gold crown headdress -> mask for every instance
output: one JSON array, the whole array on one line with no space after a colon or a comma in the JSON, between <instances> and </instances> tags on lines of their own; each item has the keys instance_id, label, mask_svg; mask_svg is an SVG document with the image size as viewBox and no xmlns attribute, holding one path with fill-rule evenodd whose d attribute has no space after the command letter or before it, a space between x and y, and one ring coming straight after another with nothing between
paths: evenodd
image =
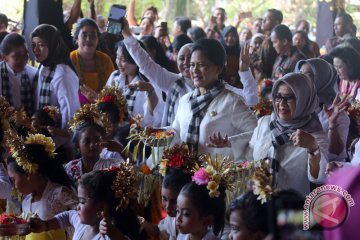
<instances>
[{"instance_id":1,"label":"gold crown headdress","mask_svg":"<svg viewBox=\"0 0 360 240\"><path fill-rule=\"evenodd\" d=\"M184 143L178 144L166 149L163 154L162 158L159 163L159 173L163 176L165 176L167 171L168 167L176 168L179 169L185 173L192 173L192 171L199 163L197 156L191 153L186 143L182 142Z\"/></svg>"},{"instance_id":2,"label":"gold crown headdress","mask_svg":"<svg viewBox=\"0 0 360 240\"><path fill-rule=\"evenodd\" d=\"M127 162L123 162L118 166L120 167L112 167L106 170L109 171L116 171L117 173L116 177L111 188L114 192L114 197L115 199L119 199L119 203L116 209L121 211L127 207L131 199L136 199L137 195L137 186L136 188L137 180L137 175L132 165L131 165L128 160Z\"/></svg>"},{"instance_id":3,"label":"gold crown headdress","mask_svg":"<svg viewBox=\"0 0 360 240\"><path fill-rule=\"evenodd\" d=\"M110 86L108 86L103 89L99 94L97 101L96 99L96 104L104 103L109 102L114 103L117 107L119 111L120 115L120 119L119 119L121 124L124 122L125 116L128 111L127 102L125 98L122 93L121 89L118 88L114 85Z\"/></svg>"},{"instance_id":4,"label":"gold crown headdress","mask_svg":"<svg viewBox=\"0 0 360 240\"><path fill-rule=\"evenodd\" d=\"M70 119L69 124L69 129L73 132L75 132L77 128L84 124L85 123L90 122L98 125L102 127L107 131L111 128L111 124L106 114L103 114L98 111L96 105L94 104L85 104L75 113L72 119Z\"/></svg>"},{"instance_id":5,"label":"gold crown headdress","mask_svg":"<svg viewBox=\"0 0 360 240\"><path fill-rule=\"evenodd\" d=\"M10 127L9 120L14 111L11 107L10 105L3 96L0 96L0 126L3 132L5 133Z\"/></svg>"},{"instance_id":6,"label":"gold crown headdress","mask_svg":"<svg viewBox=\"0 0 360 240\"><path fill-rule=\"evenodd\" d=\"M198 185L205 185L209 191L209 196L213 198L214 197L220 197L220 186L232 192L233 188L233 184L235 180L235 176L234 172L236 169L236 167L232 161L227 157L222 158L216 155L214 159L209 155L202 155L200 160L203 162L200 167L199 165L195 167L195 171L193 177L192 175L192 180Z\"/></svg>"},{"instance_id":7,"label":"gold crown headdress","mask_svg":"<svg viewBox=\"0 0 360 240\"><path fill-rule=\"evenodd\" d=\"M49 105L47 105L43 107L42 110L46 112L51 119L56 123L58 123L58 122L60 118L60 112L58 107Z\"/></svg>"},{"instance_id":8,"label":"gold crown headdress","mask_svg":"<svg viewBox=\"0 0 360 240\"><path fill-rule=\"evenodd\" d=\"M252 187L253 189L253 193L258 196L257 200L261 200L261 203L265 203L269 198L270 200L273 193L273 190L271 186L272 180L272 176L270 172L270 169L269 160L265 159L263 160L257 161L254 165L254 172L251 174L250 179L251 179L253 183Z\"/></svg>"},{"instance_id":9,"label":"gold crown headdress","mask_svg":"<svg viewBox=\"0 0 360 240\"><path fill-rule=\"evenodd\" d=\"M18 135L15 130L11 129L6 132L6 139L7 145L10 149L10 153L17 163L22 169L28 173L36 173L38 169L38 164L32 163L28 160L28 154L25 148L25 144L38 144L43 146L49 157L54 158L55 154L55 145L52 139L41 134L29 134L29 135L24 142Z\"/></svg>"}]
</instances>

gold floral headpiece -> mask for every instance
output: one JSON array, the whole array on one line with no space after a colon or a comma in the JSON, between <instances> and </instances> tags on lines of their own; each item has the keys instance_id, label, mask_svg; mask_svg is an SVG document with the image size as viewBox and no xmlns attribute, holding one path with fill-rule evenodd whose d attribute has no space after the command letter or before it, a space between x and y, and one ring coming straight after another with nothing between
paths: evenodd
<instances>
[{"instance_id":1,"label":"gold floral headpiece","mask_svg":"<svg viewBox=\"0 0 360 240\"><path fill-rule=\"evenodd\" d=\"M43 111L45 111L52 120L56 123L59 121L60 117L60 112L58 107L54 106L53 106L48 105L43 107Z\"/></svg>"},{"instance_id":2,"label":"gold floral headpiece","mask_svg":"<svg viewBox=\"0 0 360 240\"><path fill-rule=\"evenodd\" d=\"M85 104L75 113L72 119L70 119L69 124L69 129L73 132L75 132L78 127L79 127L85 123L90 122L99 125L99 126L104 128L106 131L110 130L111 126L111 124L106 114L101 113L97 110L97 106L94 104Z\"/></svg>"},{"instance_id":3,"label":"gold floral headpiece","mask_svg":"<svg viewBox=\"0 0 360 240\"><path fill-rule=\"evenodd\" d=\"M230 160L229 157L224 157L222 158L216 155L214 159L209 155L203 155L200 160L203 162L200 166L196 166L194 174L191 179L198 185L205 185L209 191L209 196L213 198L214 197L220 197L220 186L232 192L233 188L233 184L235 181L235 175L236 167L233 161Z\"/></svg>"},{"instance_id":4,"label":"gold floral headpiece","mask_svg":"<svg viewBox=\"0 0 360 240\"><path fill-rule=\"evenodd\" d=\"M159 173L163 176L165 176L167 172L168 167L176 168L179 169L185 173L187 173L191 174L193 169L198 165L199 165L198 157L190 152L188 147L187 144L183 142L184 143L178 144L177 144L165 150L163 154L162 158L159 163Z\"/></svg>"},{"instance_id":5,"label":"gold floral headpiece","mask_svg":"<svg viewBox=\"0 0 360 240\"><path fill-rule=\"evenodd\" d=\"M114 103L117 107L120 113L120 121L121 125L124 122L125 116L128 111L127 102L125 98L122 94L122 91L114 85L106 87L99 93L99 95L97 101L96 99L96 104L109 102Z\"/></svg>"},{"instance_id":6,"label":"gold floral headpiece","mask_svg":"<svg viewBox=\"0 0 360 240\"><path fill-rule=\"evenodd\" d=\"M0 96L0 126L3 132L5 133L10 127L9 120L11 116L14 111L11 107L10 105L3 96ZM4 136L3 139L5 139Z\"/></svg>"},{"instance_id":7,"label":"gold floral headpiece","mask_svg":"<svg viewBox=\"0 0 360 240\"><path fill-rule=\"evenodd\" d=\"M137 175L133 167L130 163L129 161L125 162L122 162L119 167L113 167L107 170L110 171L117 171L117 174L112 186L112 190L114 191L114 196L116 199L120 199L119 202L118 207L117 205L116 210L121 210L125 209L128 205L131 199L136 199L137 195L137 186L136 188L137 180Z\"/></svg>"},{"instance_id":8,"label":"gold floral headpiece","mask_svg":"<svg viewBox=\"0 0 360 240\"><path fill-rule=\"evenodd\" d=\"M18 129L22 127L23 128L25 128L27 132L31 134L35 134L37 131L32 125L32 120L27 116L26 112L22 109L21 110L17 110L13 111L11 117L10 115L9 121L12 127L14 127Z\"/></svg>"},{"instance_id":9,"label":"gold floral headpiece","mask_svg":"<svg viewBox=\"0 0 360 240\"><path fill-rule=\"evenodd\" d=\"M270 169L269 160L265 159L266 160L257 161L254 165L254 172L251 174L250 179L252 180L253 184L253 193L258 196L257 200L261 200L262 205L265 202L270 199L273 193L273 190L271 186L272 180L272 176L270 172Z\"/></svg>"},{"instance_id":10,"label":"gold floral headpiece","mask_svg":"<svg viewBox=\"0 0 360 240\"><path fill-rule=\"evenodd\" d=\"M28 173L36 173L38 169L38 164L32 163L28 160L28 154L25 148L25 144L36 144L43 145L44 149L47 153L49 157L54 158L55 154L55 145L52 139L41 134L30 134L24 142L18 135L15 130L11 129L6 132L6 137L7 145L10 149L10 153L17 163L22 169Z\"/></svg>"}]
</instances>

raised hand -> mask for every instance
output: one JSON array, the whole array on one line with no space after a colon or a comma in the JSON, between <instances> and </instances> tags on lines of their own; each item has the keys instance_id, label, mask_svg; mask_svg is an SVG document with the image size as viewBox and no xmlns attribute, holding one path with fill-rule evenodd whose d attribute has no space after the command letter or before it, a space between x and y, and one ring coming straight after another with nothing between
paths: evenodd
<instances>
[{"instance_id":1,"label":"raised hand","mask_svg":"<svg viewBox=\"0 0 360 240\"><path fill-rule=\"evenodd\" d=\"M250 62L250 44L248 43L246 43L241 49L239 61L239 70L242 72L249 70Z\"/></svg>"},{"instance_id":2,"label":"raised hand","mask_svg":"<svg viewBox=\"0 0 360 240\"><path fill-rule=\"evenodd\" d=\"M310 149L308 150L313 150L318 148L318 145L315 138L310 134L299 129L290 135L290 140L293 142L294 146L305 148Z\"/></svg>"},{"instance_id":3,"label":"raised hand","mask_svg":"<svg viewBox=\"0 0 360 240\"><path fill-rule=\"evenodd\" d=\"M122 34L124 38L126 38L130 36L132 36L131 30L130 29L129 24L127 19L123 18L122 23Z\"/></svg>"},{"instance_id":4,"label":"raised hand","mask_svg":"<svg viewBox=\"0 0 360 240\"><path fill-rule=\"evenodd\" d=\"M214 133L209 137L210 143L205 144L209 147L220 148L231 147L231 142L229 140L227 135L224 136L226 137L222 137L221 133L219 131L218 133Z\"/></svg>"},{"instance_id":5,"label":"raised hand","mask_svg":"<svg viewBox=\"0 0 360 240\"><path fill-rule=\"evenodd\" d=\"M133 88L139 91L144 91L149 92L149 93L154 91L154 90L153 86L149 83L141 81L137 81L133 83L130 83L128 86L129 88Z\"/></svg>"}]
</instances>

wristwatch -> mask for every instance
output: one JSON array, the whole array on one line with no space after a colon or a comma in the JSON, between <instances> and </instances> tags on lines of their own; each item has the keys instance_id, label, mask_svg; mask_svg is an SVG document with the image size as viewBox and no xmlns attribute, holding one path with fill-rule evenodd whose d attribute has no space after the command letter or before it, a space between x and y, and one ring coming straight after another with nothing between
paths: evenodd
<instances>
[{"instance_id":1,"label":"wristwatch","mask_svg":"<svg viewBox=\"0 0 360 240\"><path fill-rule=\"evenodd\" d=\"M311 149L308 149L308 153L312 156L314 156L320 154L320 150L318 145L318 147L314 149L309 150Z\"/></svg>"}]
</instances>

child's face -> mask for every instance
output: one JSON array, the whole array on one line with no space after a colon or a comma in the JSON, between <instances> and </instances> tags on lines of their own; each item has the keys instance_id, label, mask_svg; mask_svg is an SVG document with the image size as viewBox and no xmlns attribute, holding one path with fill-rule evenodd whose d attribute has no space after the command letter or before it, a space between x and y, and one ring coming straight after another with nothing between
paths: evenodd
<instances>
[{"instance_id":1,"label":"child's face","mask_svg":"<svg viewBox=\"0 0 360 240\"><path fill-rule=\"evenodd\" d=\"M98 205L91 199L90 198L87 192L83 187L79 186L78 189L78 198L79 202L77 208L78 213L80 218L80 222L83 224L92 225L98 224L101 218L98 213L101 211Z\"/></svg>"},{"instance_id":2,"label":"child's face","mask_svg":"<svg viewBox=\"0 0 360 240\"><path fill-rule=\"evenodd\" d=\"M25 67L28 60L28 52L25 46L21 46L13 49L9 54L4 56L4 61L10 66L12 70L16 73L23 71Z\"/></svg>"},{"instance_id":3,"label":"child's face","mask_svg":"<svg viewBox=\"0 0 360 240\"><path fill-rule=\"evenodd\" d=\"M78 146L82 157L85 158L98 158L100 154L102 149L99 144L100 143L103 136L100 132L91 127L88 127L81 132L79 138L79 146Z\"/></svg>"},{"instance_id":4,"label":"child's face","mask_svg":"<svg viewBox=\"0 0 360 240\"><path fill-rule=\"evenodd\" d=\"M37 62L41 62L47 59L49 53L49 49L47 43L42 39L38 37L33 37L32 40L32 45L31 43L32 50L35 56L35 58Z\"/></svg>"},{"instance_id":5,"label":"child's face","mask_svg":"<svg viewBox=\"0 0 360 240\"><path fill-rule=\"evenodd\" d=\"M28 175L18 173L14 171L10 168L8 168L8 173L9 177L12 181L13 182L15 187L21 194L26 195L31 193L32 191L31 185L27 176Z\"/></svg>"},{"instance_id":6,"label":"child's face","mask_svg":"<svg viewBox=\"0 0 360 240\"><path fill-rule=\"evenodd\" d=\"M200 216L198 209L195 206L186 195L182 193L178 196L177 201L176 223L176 227L178 231L182 234L197 234L208 231L207 230L207 224L205 224L204 218Z\"/></svg>"},{"instance_id":7,"label":"child's face","mask_svg":"<svg viewBox=\"0 0 360 240\"><path fill-rule=\"evenodd\" d=\"M169 217L176 217L176 209L178 193L170 189L164 188L161 189L162 200L162 204L163 208L167 213Z\"/></svg>"},{"instance_id":8,"label":"child's face","mask_svg":"<svg viewBox=\"0 0 360 240\"><path fill-rule=\"evenodd\" d=\"M230 228L231 230L229 234L229 239L232 240L248 240L253 239L251 235L247 229L245 227L243 223L243 220L241 216L241 210L238 210L231 212L229 221L230 223Z\"/></svg>"}]
</instances>

